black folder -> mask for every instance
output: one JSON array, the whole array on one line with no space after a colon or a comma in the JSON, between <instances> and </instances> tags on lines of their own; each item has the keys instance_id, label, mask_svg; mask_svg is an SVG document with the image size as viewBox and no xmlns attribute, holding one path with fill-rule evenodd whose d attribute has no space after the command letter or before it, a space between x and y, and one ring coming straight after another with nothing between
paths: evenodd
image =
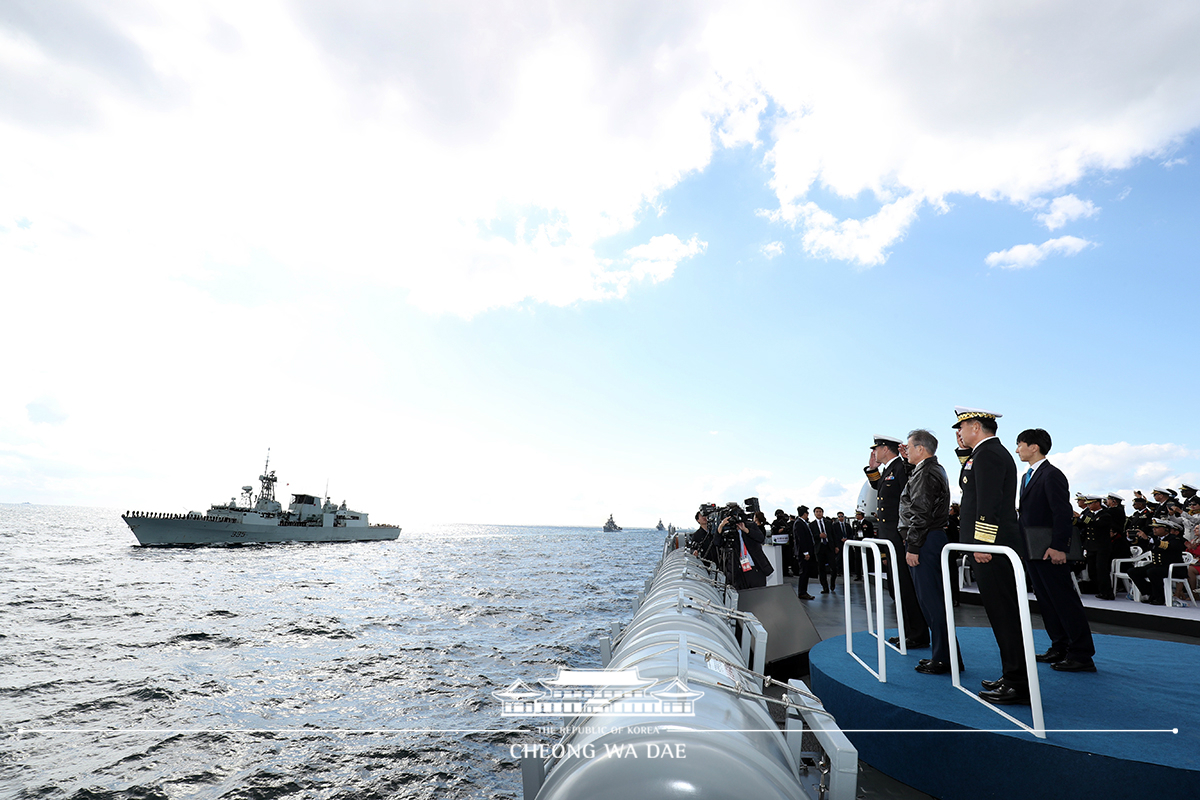
<instances>
[{"instance_id":1,"label":"black folder","mask_svg":"<svg viewBox=\"0 0 1200 800\"><path fill-rule=\"evenodd\" d=\"M1025 529L1028 552L1030 560L1041 560L1047 549L1051 547L1053 528L1048 527L1026 527ZM1068 561L1080 561L1084 560L1081 537L1078 528L1072 527L1068 549L1066 555Z\"/></svg>"}]
</instances>

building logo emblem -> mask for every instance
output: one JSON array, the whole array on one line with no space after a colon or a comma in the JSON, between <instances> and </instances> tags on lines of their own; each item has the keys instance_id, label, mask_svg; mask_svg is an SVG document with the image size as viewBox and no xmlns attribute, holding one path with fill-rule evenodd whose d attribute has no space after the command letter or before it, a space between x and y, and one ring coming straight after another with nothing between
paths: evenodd
<instances>
[{"instance_id":1,"label":"building logo emblem","mask_svg":"<svg viewBox=\"0 0 1200 800\"><path fill-rule=\"evenodd\" d=\"M677 677L660 682L650 679L642 679L636 667L622 670L573 670L561 668L555 679L541 682L541 688L533 688L519 679L504 690L491 693L503 704L502 716L573 716L577 715L694 716L694 702L705 693L692 690Z\"/></svg>"}]
</instances>

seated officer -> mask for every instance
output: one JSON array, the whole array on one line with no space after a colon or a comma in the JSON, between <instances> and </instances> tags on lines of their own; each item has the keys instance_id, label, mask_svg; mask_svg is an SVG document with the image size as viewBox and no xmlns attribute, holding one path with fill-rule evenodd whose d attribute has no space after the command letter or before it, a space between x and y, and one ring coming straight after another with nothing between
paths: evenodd
<instances>
[{"instance_id":1,"label":"seated officer","mask_svg":"<svg viewBox=\"0 0 1200 800\"><path fill-rule=\"evenodd\" d=\"M1153 559L1150 564L1129 569L1129 575L1143 594L1142 602L1148 602L1153 605L1165 605L1164 580L1167 576L1170 565L1183 562L1185 544L1182 534L1183 525L1177 520L1170 518L1154 518L1152 532L1159 539L1150 550Z\"/></svg>"}]
</instances>

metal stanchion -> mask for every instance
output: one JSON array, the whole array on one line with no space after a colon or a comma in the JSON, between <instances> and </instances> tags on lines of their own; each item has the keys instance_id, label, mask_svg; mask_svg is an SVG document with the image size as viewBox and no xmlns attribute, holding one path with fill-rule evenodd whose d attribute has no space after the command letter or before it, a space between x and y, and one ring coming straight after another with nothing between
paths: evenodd
<instances>
[{"instance_id":1,"label":"metal stanchion","mask_svg":"<svg viewBox=\"0 0 1200 800\"><path fill-rule=\"evenodd\" d=\"M877 638L878 662L878 671L872 669L853 651L852 636L852 626L849 584L845 584L844 606L845 610L846 646L848 653L881 682L886 682L885 647L891 647L902 655L906 654L906 637L903 619L902 599L899 592L895 592L895 597L899 636L899 646L894 646L886 641L883 604L883 565L879 545L884 545L888 548L892 574L893 587L898 585L896 553L892 542L885 539L861 539L843 541L843 575L849 575L850 549L860 549L863 567L868 633ZM871 612L871 594L870 581L866 580L867 570L866 552L874 553L877 566L874 576L876 613L878 620L878 629L874 628Z\"/></svg>"},{"instance_id":2,"label":"metal stanchion","mask_svg":"<svg viewBox=\"0 0 1200 800\"><path fill-rule=\"evenodd\" d=\"M1030 614L1025 595L1026 579L1025 572L1021 559L1013 549L1006 546L988 545L972 543L962 544L951 543L946 545L941 558L941 568L943 580L943 592L948 628L951 672L953 686L1035 736L1042 739L1046 738L1045 727L1036 663ZM945 556L945 551L959 551L969 553L987 553L1006 556L1012 564L1019 601L1018 605L1026 664L1033 721L1032 728L995 706L989 703L961 685L958 664L958 649L949 574L949 560Z\"/></svg>"}]
</instances>

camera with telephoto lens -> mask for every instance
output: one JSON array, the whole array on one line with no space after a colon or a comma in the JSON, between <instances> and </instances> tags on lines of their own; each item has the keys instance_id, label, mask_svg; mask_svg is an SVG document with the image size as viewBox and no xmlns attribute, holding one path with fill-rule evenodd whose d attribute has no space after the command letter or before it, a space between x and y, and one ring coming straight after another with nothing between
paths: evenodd
<instances>
[{"instance_id":1,"label":"camera with telephoto lens","mask_svg":"<svg viewBox=\"0 0 1200 800\"><path fill-rule=\"evenodd\" d=\"M739 532L738 525L747 521L747 515L739 505L735 502L731 501L719 510L719 520L718 525L722 521L728 520L730 524L726 524L722 532L723 537L728 541L733 541L737 540Z\"/></svg>"}]
</instances>

